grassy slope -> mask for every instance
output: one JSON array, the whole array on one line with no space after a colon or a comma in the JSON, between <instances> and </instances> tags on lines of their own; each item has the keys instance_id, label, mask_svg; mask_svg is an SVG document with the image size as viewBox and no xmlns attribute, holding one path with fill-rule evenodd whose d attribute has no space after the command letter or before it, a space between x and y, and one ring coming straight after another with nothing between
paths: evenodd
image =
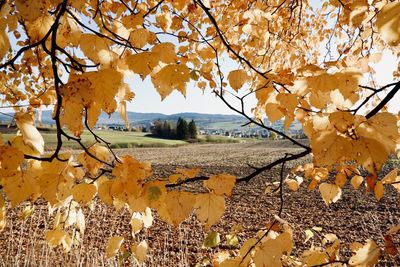
<instances>
[{"instance_id":1,"label":"grassy slope","mask_svg":"<svg viewBox=\"0 0 400 267\"><path fill-rule=\"evenodd\" d=\"M144 133L130 132L106 131L96 131L94 132L107 141L111 143L114 147L118 148L122 148L138 146L170 146L183 145L188 143L180 140L172 140L156 138L144 136ZM56 146L57 141L55 133L49 132L41 132L42 135L45 141L46 148L50 149ZM81 136L82 142L87 145L94 143L94 138L89 132L85 131ZM67 147L77 148L80 146L76 143L65 139L64 142L64 146ZM13 134L3 134L3 139L6 140Z\"/></svg>"}]
</instances>

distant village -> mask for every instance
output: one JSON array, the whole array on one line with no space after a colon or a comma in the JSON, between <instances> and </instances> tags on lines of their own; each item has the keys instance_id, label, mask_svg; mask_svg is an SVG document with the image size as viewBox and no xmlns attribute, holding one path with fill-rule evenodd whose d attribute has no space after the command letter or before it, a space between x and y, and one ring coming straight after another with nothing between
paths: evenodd
<instances>
[{"instance_id":1,"label":"distant village","mask_svg":"<svg viewBox=\"0 0 400 267\"><path fill-rule=\"evenodd\" d=\"M234 138L261 138L278 139L281 137L273 132L263 129L260 127L254 127L248 126L244 127L240 127L233 129L213 128L198 126L197 129L198 134L207 136L208 135L222 136ZM154 131L155 126L154 122L148 122L144 123L134 123L130 124L130 129L126 128L124 124L111 124L99 125L95 128L98 130L130 131L150 133ZM306 137L300 125L295 125L290 127L286 133L291 137L301 139ZM274 123L273 128L279 131L284 132L283 122L277 121L279 122Z\"/></svg>"},{"instance_id":2,"label":"distant village","mask_svg":"<svg viewBox=\"0 0 400 267\"><path fill-rule=\"evenodd\" d=\"M211 127L207 124L203 124L200 122L196 121L197 127L197 134L205 136L223 136L231 138L258 138L279 139L280 137L276 133L269 131L257 126L250 126L240 127L239 123L237 127L229 127L229 129L222 127ZM94 130L128 131L141 132L152 134L154 132L155 124L157 120L151 121L145 120L147 121L138 121L130 123L129 128L128 128L122 123L98 123ZM294 138L306 138L299 122L295 121L288 130L286 134ZM285 132L284 129L283 121L279 121L270 126L281 132ZM2 132L6 132L7 128L11 131L9 122L3 121L0 120L0 127ZM43 129L55 127L53 125L44 122L39 127ZM170 123L176 125L176 121L172 120L166 120ZM264 124L269 125L267 121Z\"/></svg>"}]
</instances>

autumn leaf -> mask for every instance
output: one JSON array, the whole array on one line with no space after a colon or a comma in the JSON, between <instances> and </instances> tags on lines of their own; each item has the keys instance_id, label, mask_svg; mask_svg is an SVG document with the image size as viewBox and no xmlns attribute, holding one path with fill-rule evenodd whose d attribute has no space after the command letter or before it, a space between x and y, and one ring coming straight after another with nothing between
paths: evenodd
<instances>
[{"instance_id":1,"label":"autumn leaf","mask_svg":"<svg viewBox=\"0 0 400 267\"><path fill-rule=\"evenodd\" d=\"M400 9L400 3L396 2L392 2L385 5L377 16L376 24L379 32L383 40L384 40L391 45L394 46L398 45L400 41L400 20L398 16Z\"/></svg>"},{"instance_id":2,"label":"autumn leaf","mask_svg":"<svg viewBox=\"0 0 400 267\"><path fill-rule=\"evenodd\" d=\"M338 200L340 199L342 192L341 188L334 184L322 183L319 187L320 192L323 199L327 206L328 204L334 203Z\"/></svg>"},{"instance_id":3,"label":"autumn leaf","mask_svg":"<svg viewBox=\"0 0 400 267\"><path fill-rule=\"evenodd\" d=\"M374 266L378 261L381 255L381 250L373 240L367 240L365 244L360 248L355 251L355 255L350 258L349 263L353 266Z\"/></svg>"},{"instance_id":4,"label":"autumn leaf","mask_svg":"<svg viewBox=\"0 0 400 267\"><path fill-rule=\"evenodd\" d=\"M215 175L210 177L208 180L204 181L204 186L208 188L214 193L217 195L222 195L231 196L232 190L236 182L236 177L228 174L218 174L220 175Z\"/></svg>"},{"instance_id":5,"label":"autumn leaf","mask_svg":"<svg viewBox=\"0 0 400 267\"><path fill-rule=\"evenodd\" d=\"M209 248L213 248L218 246L220 242L220 234L218 232L212 231L214 232L210 232L205 238L203 243L203 247Z\"/></svg>"},{"instance_id":6,"label":"autumn leaf","mask_svg":"<svg viewBox=\"0 0 400 267\"><path fill-rule=\"evenodd\" d=\"M166 210L168 213L172 222L175 226L179 225L182 221L186 219L192 211L196 202L196 196L193 194L187 192L183 192L171 191L166 196L165 202L166 206Z\"/></svg>"},{"instance_id":7,"label":"autumn leaf","mask_svg":"<svg viewBox=\"0 0 400 267\"><path fill-rule=\"evenodd\" d=\"M146 241L144 240L139 243L140 244L135 244L131 246L131 250L134 256L138 261L139 263L143 263L145 261L147 254L148 249L148 245Z\"/></svg>"},{"instance_id":8,"label":"autumn leaf","mask_svg":"<svg viewBox=\"0 0 400 267\"><path fill-rule=\"evenodd\" d=\"M196 202L195 206L196 210L195 212L199 220L204 223L205 228L208 229L214 224L219 221L225 210L225 201L223 196L216 195L212 193L206 194L200 194L196 195Z\"/></svg>"},{"instance_id":9,"label":"autumn leaf","mask_svg":"<svg viewBox=\"0 0 400 267\"><path fill-rule=\"evenodd\" d=\"M4 230L5 227L7 222L6 215L6 208L5 201L2 195L0 193L0 232Z\"/></svg>"},{"instance_id":10,"label":"autumn leaf","mask_svg":"<svg viewBox=\"0 0 400 267\"><path fill-rule=\"evenodd\" d=\"M93 184L89 184L83 183L77 185L72 188L72 193L73 197L77 202L81 202L83 205L87 205L95 196L97 192L97 187Z\"/></svg>"},{"instance_id":11,"label":"autumn leaf","mask_svg":"<svg viewBox=\"0 0 400 267\"><path fill-rule=\"evenodd\" d=\"M384 187L381 181L379 181L375 184L374 191L375 197L378 201L383 197L384 193Z\"/></svg>"},{"instance_id":12,"label":"autumn leaf","mask_svg":"<svg viewBox=\"0 0 400 267\"><path fill-rule=\"evenodd\" d=\"M356 176L353 176L350 182L354 189L357 190L361 184L364 180L364 178L363 177L359 175L354 175Z\"/></svg>"},{"instance_id":13,"label":"autumn leaf","mask_svg":"<svg viewBox=\"0 0 400 267\"><path fill-rule=\"evenodd\" d=\"M106 256L107 258L111 258L117 255L124 240L124 238L120 236L112 236L107 242L106 252Z\"/></svg>"},{"instance_id":14,"label":"autumn leaf","mask_svg":"<svg viewBox=\"0 0 400 267\"><path fill-rule=\"evenodd\" d=\"M23 137L24 144L28 146L34 150L36 152L35 155L43 154L44 150L44 142L43 138L40 133L37 129L33 124L33 123L28 121L24 118L17 117L16 119L17 121L17 125L21 132Z\"/></svg>"},{"instance_id":15,"label":"autumn leaf","mask_svg":"<svg viewBox=\"0 0 400 267\"><path fill-rule=\"evenodd\" d=\"M71 238L66 231L58 229L54 229L46 232L45 237L47 242L51 247L55 247L61 245L63 246L64 250L68 252L71 249L72 245L72 240Z\"/></svg>"},{"instance_id":16,"label":"autumn leaf","mask_svg":"<svg viewBox=\"0 0 400 267\"><path fill-rule=\"evenodd\" d=\"M152 75L152 81L154 85L161 97L163 99L171 93L175 89L179 90L185 97L186 93L186 84L190 79L190 71L186 65L179 64L169 64L161 69L160 71Z\"/></svg>"},{"instance_id":17,"label":"autumn leaf","mask_svg":"<svg viewBox=\"0 0 400 267\"><path fill-rule=\"evenodd\" d=\"M234 70L229 73L228 78L229 83L233 90L237 91L247 82L249 77L248 76L245 70Z\"/></svg>"}]
</instances>

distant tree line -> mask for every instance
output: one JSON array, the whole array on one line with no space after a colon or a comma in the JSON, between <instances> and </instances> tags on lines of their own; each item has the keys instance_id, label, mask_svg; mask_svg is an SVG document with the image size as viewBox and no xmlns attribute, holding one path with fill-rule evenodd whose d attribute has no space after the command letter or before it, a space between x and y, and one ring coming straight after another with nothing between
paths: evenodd
<instances>
[{"instance_id":1,"label":"distant tree line","mask_svg":"<svg viewBox=\"0 0 400 267\"><path fill-rule=\"evenodd\" d=\"M170 121L166 121L156 120L153 124L151 131L154 136L171 139L177 139L181 140L196 139L197 137L197 127L194 120L191 120L188 124L185 119L179 117L175 124Z\"/></svg>"}]
</instances>

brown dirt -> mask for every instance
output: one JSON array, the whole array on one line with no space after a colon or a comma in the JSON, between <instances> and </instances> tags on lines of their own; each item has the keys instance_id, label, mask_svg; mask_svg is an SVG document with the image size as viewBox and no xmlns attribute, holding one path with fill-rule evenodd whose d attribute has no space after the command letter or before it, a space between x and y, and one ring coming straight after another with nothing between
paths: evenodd
<instances>
[{"instance_id":1,"label":"brown dirt","mask_svg":"<svg viewBox=\"0 0 400 267\"><path fill-rule=\"evenodd\" d=\"M230 248L225 245L225 236L234 223L243 225L243 230L239 235L240 242L255 235L276 214L279 207L279 199L277 195L264 194L265 182L278 179L279 169L273 169L248 183L236 185L231 198L227 202L227 209L220 223L211 229L220 232L222 241L219 247L212 249L202 248L202 243L205 233L193 215L177 228L173 228L157 219L151 228L138 235L133 239L130 235L130 214L126 211L118 212L98 202L93 203L94 210L85 209L87 228L81 245L75 246L71 252L66 254L60 249L49 249L44 240L44 231L51 228L51 219L44 204L38 203L33 216L25 221L18 219L22 206L8 213L8 225L0 235L0 266L117 266L117 260L105 260L102 255L108 238L114 235L123 235L127 241L126 248L133 242L145 239L149 243L150 249L146 266L193 266L200 262L204 263L217 251L230 250L233 256L236 248ZM283 219L287 220L295 231L296 249L292 252L298 256L313 243L319 245L325 233L335 233L344 244L356 241L362 242L369 238L374 239L382 246L383 235L391 226L400 223L399 198L397 193L388 188L383 199L378 203L372 194L367 194L361 189L355 191L349 187L345 187L341 201L327 207L316 190L308 192L304 184L298 192L285 191ZM130 153L140 160L146 160L152 163L155 177L167 177L177 167L201 167L204 175L226 172L242 177L251 171L247 164L262 166L280 157L285 153L295 153L299 151L286 142L277 141L262 143L190 145L176 148L138 148L119 150L118 153ZM304 230L315 226L322 227L322 231L304 245L305 237ZM384 256L381 266L400 266L400 259ZM352 255L345 244L341 251L344 260ZM190 185L193 190L201 185ZM134 265L128 260L125 265Z\"/></svg>"}]
</instances>

